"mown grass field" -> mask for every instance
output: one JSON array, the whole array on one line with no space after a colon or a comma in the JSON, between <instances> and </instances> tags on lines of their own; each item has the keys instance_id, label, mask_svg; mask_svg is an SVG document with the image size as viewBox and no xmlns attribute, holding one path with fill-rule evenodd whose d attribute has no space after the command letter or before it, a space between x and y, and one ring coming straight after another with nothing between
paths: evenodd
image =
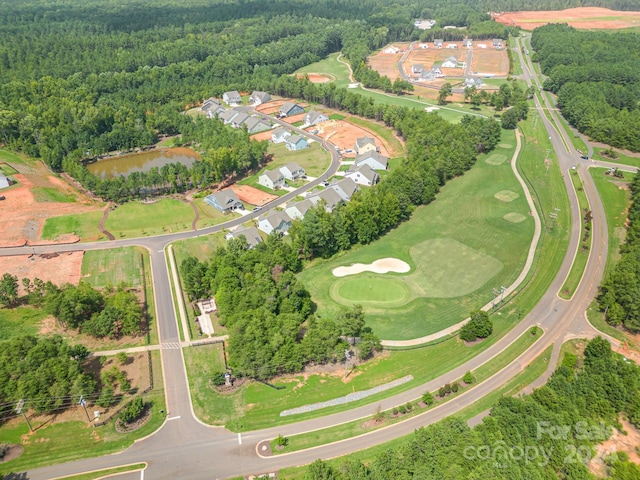
<instances>
[{"instance_id":1,"label":"mown grass field","mask_svg":"<svg viewBox=\"0 0 640 480\"><path fill-rule=\"evenodd\" d=\"M108 238L100 232L98 226L103 214L102 210L80 214L76 214L53 217L46 219L42 232L42 238L46 240L52 240L63 234L74 233L80 237L82 241L88 241L105 240Z\"/></svg>"},{"instance_id":2,"label":"mown grass field","mask_svg":"<svg viewBox=\"0 0 640 480\"><path fill-rule=\"evenodd\" d=\"M327 261L315 261L298 276L311 293L321 316L334 316L342 306L360 302L365 307L367 322L380 337L386 339L410 339L434 333L467 317L471 310L479 308L493 298L492 289L511 283L521 271L533 232L533 224L524 195L507 161L498 164L486 161L496 154L511 159L516 143L513 132L504 132L502 145L488 155L482 156L470 171L448 183L432 204L416 209L411 220L372 244L355 249ZM407 262L412 268L408 274L392 274L381 275L370 273L338 278L332 275L333 268L359 263L367 264L384 257L395 257ZM367 293L375 277L376 290L384 290L383 284L387 281L392 302L385 304L383 297ZM510 213L519 213L525 217L517 224L503 218ZM500 192L511 192L511 196L497 195Z\"/></svg>"},{"instance_id":3,"label":"mown grass field","mask_svg":"<svg viewBox=\"0 0 640 480\"><path fill-rule=\"evenodd\" d=\"M193 202L199 213L199 218L196 224L197 228L200 229L220 224L231 220L240 216L238 213L233 212L223 213L205 202L204 197L194 198Z\"/></svg>"},{"instance_id":4,"label":"mown grass field","mask_svg":"<svg viewBox=\"0 0 640 480\"><path fill-rule=\"evenodd\" d=\"M81 273L83 281L90 283L93 287L117 286L122 282L135 287L142 285L143 263L143 256L148 253L140 247L123 247L119 248L100 250L92 250L86 251L83 257Z\"/></svg>"},{"instance_id":5,"label":"mown grass field","mask_svg":"<svg viewBox=\"0 0 640 480\"><path fill-rule=\"evenodd\" d=\"M113 234L117 239L124 238L132 238L158 235L191 229L191 224L195 216L193 209L188 203L173 199L163 199L151 204L144 204L140 202L129 202L119 206L114 210L110 211L104 228Z\"/></svg>"},{"instance_id":6,"label":"mown grass field","mask_svg":"<svg viewBox=\"0 0 640 480\"><path fill-rule=\"evenodd\" d=\"M332 53L327 58L299 69L295 74L314 73L323 74L333 79L333 81L338 88L345 88L350 83L349 76L349 71L347 66L337 60L339 53Z\"/></svg>"},{"instance_id":7,"label":"mown grass field","mask_svg":"<svg viewBox=\"0 0 640 480\"><path fill-rule=\"evenodd\" d=\"M42 320L48 316L43 309L26 306L20 306L13 308L0 308L0 339L5 340L25 335L36 335L39 331L39 325Z\"/></svg>"},{"instance_id":8,"label":"mown grass field","mask_svg":"<svg viewBox=\"0 0 640 480\"><path fill-rule=\"evenodd\" d=\"M626 155L620 151L616 150L617 158L613 159L603 155L603 151L607 150L607 148L595 147L594 152L593 158L598 160L632 166L640 168L640 158Z\"/></svg>"},{"instance_id":9,"label":"mown grass field","mask_svg":"<svg viewBox=\"0 0 640 480\"><path fill-rule=\"evenodd\" d=\"M75 202L76 198L73 194L66 194L63 192L54 188L42 187L35 187L31 189L31 190L37 202L48 202L67 203L71 203Z\"/></svg>"}]
</instances>

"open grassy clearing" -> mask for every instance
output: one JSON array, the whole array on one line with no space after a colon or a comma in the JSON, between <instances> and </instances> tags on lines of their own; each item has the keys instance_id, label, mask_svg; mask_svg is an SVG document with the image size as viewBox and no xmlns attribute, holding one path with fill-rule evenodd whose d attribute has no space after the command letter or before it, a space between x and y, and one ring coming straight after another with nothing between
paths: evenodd
<instances>
[{"instance_id":1,"label":"open grassy clearing","mask_svg":"<svg viewBox=\"0 0 640 480\"><path fill-rule=\"evenodd\" d=\"M115 420L104 426L93 428L87 426L87 422L77 420L44 425L33 433L29 433L29 428L21 418L11 422L0 429L0 443L18 444L23 446L24 450L23 454L15 460L0 464L0 474L24 471L44 466L119 452L132 445L135 440L148 435L159 428L164 420L164 415L161 411L166 411L160 356L160 352L151 352L152 358L154 388L142 397L148 402L152 402L152 417L141 429L125 434L118 433L115 429Z\"/></svg>"},{"instance_id":2,"label":"open grassy clearing","mask_svg":"<svg viewBox=\"0 0 640 480\"><path fill-rule=\"evenodd\" d=\"M609 150L608 148L594 147L594 153L593 158L598 160L632 166L640 168L640 158L626 155L615 149L615 151L618 156L617 158L613 159L604 155L603 156L603 151Z\"/></svg>"},{"instance_id":3,"label":"open grassy clearing","mask_svg":"<svg viewBox=\"0 0 640 480\"><path fill-rule=\"evenodd\" d=\"M324 150L319 142L311 142L308 148L296 151L292 151L287 149L284 143L276 144L269 142L268 153L273 155L273 160L267 164L267 169L272 170L280 167L294 161L298 163L305 171L308 176L318 177L329 167L331 160L330 154Z\"/></svg>"},{"instance_id":4,"label":"open grassy clearing","mask_svg":"<svg viewBox=\"0 0 640 480\"><path fill-rule=\"evenodd\" d=\"M82 274L83 280L95 287L116 286L123 282L132 286L142 286L143 256L148 254L146 250L140 247L123 247L119 248L100 250L90 250L85 252L82 263Z\"/></svg>"},{"instance_id":5,"label":"open grassy clearing","mask_svg":"<svg viewBox=\"0 0 640 480\"><path fill-rule=\"evenodd\" d=\"M333 259L315 261L298 276L309 290L321 316L334 316L342 306L358 302L365 306L367 322L380 337L386 339L404 339L420 337L440 330L465 318L470 311L492 300L492 289L508 284L515 279L521 270L532 235L533 227L524 195L507 162L493 166L484 160L489 156L482 156L470 171L448 183L432 204L416 209L412 219L372 244L358 247ZM380 274L366 273L337 279L332 273L333 268L359 263L367 264L384 257L395 257L409 263L413 269L407 274ZM398 296L393 303L385 304L380 296L367 303L367 291L374 277L380 290L386 281L397 296L401 290L408 291L406 298ZM513 132L504 132L503 145L489 155L501 154L510 159L516 144ZM502 218L512 212L519 212L527 217L526 221L515 223ZM495 194L502 191L512 192L518 197L507 203L495 198ZM353 296L356 291L361 292L360 296Z\"/></svg>"},{"instance_id":6,"label":"open grassy clearing","mask_svg":"<svg viewBox=\"0 0 640 480\"><path fill-rule=\"evenodd\" d=\"M240 216L239 214L234 212L224 213L206 203L203 196L198 198L193 198L193 203L199 211L199 218L196 224L197 229L201 229L220 224L231 220Z\"/></svg>"},{"instance_id":7,"label":"open grassy clearing","mask_svg":"<svg viewBox=\"0 0 640 480\"><path fill-rule=\"evenodd\" d=\"M23 165L29 161L27 157L21 154L4 149L0 149L0 162L6 162L12 164L21 164Z\"/></svg>"},{"instance_id":8,"label":"open grassy clearing","mask_svg":"<svg viewBox=\"0 0 640 480\"><path fill-rule=\"evenodd\" d=\"M107 240L107 237L100 232L98 226L103 214L102 210L80 214L75 214L59 216L46 219L42 232L42 238L46 240L55 240L59 235L74 233L80 237L82 241L88 241Z\"/></svg>"},{"instance_id":9,"label":"open grassy clearing","mask_svg":"<svg viewBox=\"0 0 640 480\"><path fill-rule=\"evenodd\" d=\"M76 199L74 195L63 192L54 188L44 187L35 187L31 189L33 194L36 201L42 203L46 202L63 203L73 203Z\"/></svg>"},{"instance_id":10,"label":"open grassy clearing","mask_svg":"<svg viewBox=\"0 0 640 480\"><path fill-rule=\"evenodd\" d=\"M349 71L347 66L337 60L339 53L332 53L326 58L317 62L304 67L296 71L296 75L307 73L317 73L326 75L335 78L333 82L337 87L342 88L346 87L350 83L349 76Z\"/></svg>"},{"instance_id":11,"label":"open grassy clearing","mask_svg":"<svg viewBox=\"0 0 640 480\"><path fill-rule=\"evenodd\" d=\"M192 207L188 203L177 200L166 198L150 204L146 204L139 202L129 202L119 206L114 210L110 211L104 228L112 233L117 238L132 238L158 235L180 231L190 230L192 221L195 217Z\"/></svg>"},{"instance_id":12,"label":"open grassy clearing","mask_svg":"<svg viewBox=\"0 0 640 480\"><path fill-rule=\"evenodd\" d=\"M26 335L35 335L39 333L41 321L49 315L42 309L29 306L19 306L14 308L0 308L0 339L5 340Z\"/></svg>"},{"instance_id":13,"label":"open grassy clearing","mask_svg":"<svg viewBox=\"0 0 640 480\"><path fill-rule=\"evenodd\" d=\"M119 467L109 468L95 471L88 473L61 477L57 480L96 480L121 473L144 470L148 464L144 463L138 463Z\"/></svg>"},{"instance_id":14,"label":"open grassy clearing","mask_svg":"<svg viewBox=\"0 0 640 480\"><path fill-rule=\"evenodd\" d=\"M570 299L575 292L582 278L588 260L591 247L591 234L590 234L587 242L581 241L573 261L571 269L559 293L560 298ZM584 238L585 232L585 226L584 215L585 211L590 210L589 204L580 178L576 171L572 170L570 174L573 185L578 199L579 209L581 213L580 220L581 238Z\"/></svg>"},{"instance_id":15,"label":"open grassy clearing","mask_svg":"<svg viewBox=\"0 0 640 480\"><path fill-rule=\"evenodd\" d=\"M384 421L378 423L372 422L373 418L361 419L321 430L290 436L288 445L281 450L276 449L275 440L271 443L272 451L276 455L305 449L360 435L370 431L376 430L401 421L410 417L415 416L455 398L468 390L468 386L464 387L461 379L457 379L461 385L460 390L443 398L437 397L437 391L432 392L436 401L431 407L421 408L416 404L408 414L396 417L391 417L392 411L387 409ZM473 386L487 379L513 361L532 345L540 337L541 329L536 329L536 334L532 335L528 332L524 334L505 350L473 372L475 379Z\"/></svg>"}]
</instances>

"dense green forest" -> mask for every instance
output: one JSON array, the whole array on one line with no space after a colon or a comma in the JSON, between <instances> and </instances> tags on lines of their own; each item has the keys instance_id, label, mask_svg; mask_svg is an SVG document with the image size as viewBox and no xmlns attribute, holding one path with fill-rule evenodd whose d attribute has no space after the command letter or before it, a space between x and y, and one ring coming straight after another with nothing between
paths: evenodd
<instances>
[{"instance_id":1,"label":"dense green forest","mask_svg":"<svg viewBox=\"0 0 640 480\"><path fill-rule=\"evenodd\" d=\"M619 418L622 413L636 426L640 425L640 369L612 352L608 342L599 337L589 343L585 350L584 362L575 355L568 353L547 384L526 397L503 397L479 426L470 429L465 422L454 417L417 430L403 445L380 454L368 465L353 459L345 459L334 465L318 460L308 467L304 480L430 479L500 479L519 480L568 478L575 479L595 479L587 464L595 455L594 445L610 437L613 427L620 427ZM640 478L640 466L629 462L625 451L606 458L607 472L612 479L627 480Z\"/></svg>"},{"instance_id":2,"label":"dense green forest","mask_svg":"<svg viewBox=\"0 0 640 480\"><path fill-rule=\"evenodd\" d=\"M564 117L579 130L597 141L621 148L640 151L640 137L637 133L640 128L640 71L638 67L640 60L640 34L611 32L579 31L569 26L555 24L534 29L531 44L535 51L532 59L540 62L542 72L549 77L544 83L544 88L557 94L557 103Z\"/></svg>"},{"instance_id":3,"label":"dense green forest","mask_svg":"<svg viewBox=\"0 0 640 480\"><path fill-rule=\"evenodd\" d=\"M598 298L601 311L603 311L607 322L616 326L621 325L634 332L640 331L640 173L636 175L631 185L632 201L628 214L628 228L625 242L620 248L621 258L603 284Z\"/></svg>"}]
</instances>

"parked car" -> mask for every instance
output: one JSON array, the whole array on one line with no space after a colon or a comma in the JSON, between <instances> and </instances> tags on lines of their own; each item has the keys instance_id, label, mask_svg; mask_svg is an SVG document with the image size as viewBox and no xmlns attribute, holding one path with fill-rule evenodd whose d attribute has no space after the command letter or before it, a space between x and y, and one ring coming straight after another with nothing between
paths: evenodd
<instances>
[{"instance_id":1,"label":"parked car","mask_svg":"<svg viewBox=\"0 0 640 480\"><path fill-rule=\"evenodd\" d=\"M584 154L583 153L580 157L581 159L588 160L589 158L589 156Z\"/></svg>"},{"instance_id":2,"label":"parked car","mask_svg":"<svg viewBox=\"0 0 640 480\"><path fill-rule=\"evenodd\" d=\"M0 201L3 200L5 200L5 196L4 195L0 195Z\"/></svg>"}]
</instances>

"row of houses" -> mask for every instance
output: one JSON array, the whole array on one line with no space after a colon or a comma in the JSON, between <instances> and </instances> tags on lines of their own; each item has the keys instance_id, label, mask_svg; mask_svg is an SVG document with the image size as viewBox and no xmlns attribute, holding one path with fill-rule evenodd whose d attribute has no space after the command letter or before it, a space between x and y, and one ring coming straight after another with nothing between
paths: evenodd
<instances>
[{"instance_id":1,"label":"row of houses","mask_svg":"<svg viewBox=\"0 0 640 480\"><path fill-rule=\"evenodd\" d=\"M222 99L225 103L230 106L236 106L242 104L242 97L238 91L228 91L223 93ZM249 100L253 106L257 106L267 102L271 100L271 96L269 93L260 91L253 91L251 95L249 96Z\"/></svg>"},{"instance_id":2,"label":"row of houses","mask_svg":"<svg viewBox=\"0 0 640 480\"><path fill-rule=\"evenodd\" d=\"M503 44L502 39L492 39L492 47L497 48L502 48ZM434 39L433 44L435 48L441 48L445 47L443 39ZM473 48L473 39L467 38L462 42L462 46L468 48ZM445 48L449 48L453 49L457 48L457 43L448 43ZM487 44L477 44L477 47L482 48L487 48ZM428 44L420 44L420 48L428 48Z\"/></svg>"},{"instance_id":3,"label":"row of houses","mask_svg":"<svg viewBox=\"0 0 640 480\"><path fill-rule=\"evenodd\" d=\"M275 190L285 187L285 180L295 181L301 178L306 178L306 171L296 162L291 162L277 169L271 170L265 170L259 177L257 183L268 188Z\"/></svg>"},{"instance_id":4,"label":"row of houses","mask_svg":"<svg viewBox=\"0 0 640 480\"><path fill-rule=\"evenodd\" d=\"M248 132L252 134L261 132L273 128L270 122L266 117L253 115L234 108L227 109L222 106L218 100L214 98L210 98L204 102L201 111L206 112L207 118L217 118L223 121L225 125L229 125L235 128L239 128L246 127Z\"/></svg>"}]
</instances>

